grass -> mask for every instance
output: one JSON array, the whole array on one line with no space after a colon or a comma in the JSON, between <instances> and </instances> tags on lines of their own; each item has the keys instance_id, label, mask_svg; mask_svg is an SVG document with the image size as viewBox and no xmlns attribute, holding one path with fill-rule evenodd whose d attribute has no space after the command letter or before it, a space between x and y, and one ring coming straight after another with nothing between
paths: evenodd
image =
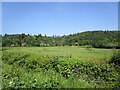
<instances>
[{"instance_id":1,"label":"grass","mask_svg":"<svg viewBox=\"0 0 120 90\"><path fill-rule=\"evenodd\" d=\"M100 59L109 58L112 54L113 50L111 49L93 49L89 50L85 48L78 47L72 46L71 47L67 46L65 47L7 47L8 50L6 51L13 52L24 52L32 54L41 55L41 54L44 55L60 56L69 56L67 57L71 56L73 58L87 58L85 59L90 58Z\"/></svg>"},{"instance_id":2,"label":"grass","mask_svg":"<svg viewBox=\"0 0 120 90\"><path fill-rule=\"evenodd\" d=\"M97 49L93 48L87 49L87 48L71 46L72 47L66 46L64 47L3 47L2 56L2 78L3 76L2 83L2 87L5 88L10 88L8 87L17 88L110 88L119 87L119 83L120 81L118 80L119 76L119 72L116 71L116 69L113 64L109 64L107 60L109 60L110 59L113 52L117 50L113 49Z\"/></svg>"}]
</instances>

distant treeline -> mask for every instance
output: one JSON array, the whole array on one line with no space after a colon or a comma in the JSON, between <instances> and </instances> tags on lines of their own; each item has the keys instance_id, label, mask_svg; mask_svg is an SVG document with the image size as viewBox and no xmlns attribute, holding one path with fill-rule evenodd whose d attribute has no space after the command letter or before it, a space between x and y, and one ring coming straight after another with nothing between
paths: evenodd
<instances>
[{"instance_id":1,"label":"distant treeline","mask_svg":"<svg viewBox=\"0 0 120 90\"><path fill-rule=\"evenodd\" d=\"M108 31L88 31L80 33L73 34L61 36L55 36L49 37L45 35L45 36L40 35L42 34L34 35L34 36L27 34L29 35L23 34L25 33L21 34L11 34L13 35L6 34L2 36L2 46L27 46L25 47L36 46L38 47L43 46L67 46L65 45L72 46L85 46L85 45L97 48L120 48L120 41L119 37L120 35L120 31L110 31L106 30Z\"/></svg>"}]
</instances>

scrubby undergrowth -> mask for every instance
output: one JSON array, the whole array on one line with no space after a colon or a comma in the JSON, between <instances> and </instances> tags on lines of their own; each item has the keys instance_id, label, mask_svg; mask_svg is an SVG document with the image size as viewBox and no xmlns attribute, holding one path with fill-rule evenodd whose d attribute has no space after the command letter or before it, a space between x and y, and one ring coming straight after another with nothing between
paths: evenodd
<instances>
[{"instance_id":1,"label":"scrubby undergrowth","mask_svg":"<svg viewBox=\"0 0 120 90\"><path fill-rule=\"evenodd\" d=\"M120 81L119 78L119 73L116 68L115 68L113 63L109 63L105 62L103 63L92 61L86 61L80 58L69 58L56 56L40 55L31 54L16 52L10 52L4 51L3 53L2 60L3 64L2 65L3 70L2 71L2 87L5 88L11 87L12 88L118 88L119 86Z\"/></svg>"}]
</instances>

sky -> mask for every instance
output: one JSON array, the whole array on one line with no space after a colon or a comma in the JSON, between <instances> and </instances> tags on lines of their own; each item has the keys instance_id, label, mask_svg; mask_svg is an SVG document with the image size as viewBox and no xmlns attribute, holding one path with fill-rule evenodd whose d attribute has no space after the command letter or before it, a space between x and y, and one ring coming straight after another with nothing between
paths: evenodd
<instances>
[{"instance_id":1,"label":"sky","mask_svg":"<svg viewBox=\"0 0 120 90\"><path fill-rule=\"evenodd\" d=\"M3 2L2 5L2 34L16 34L20 33L33 34L31 35L37 34L48 35L46 36L58 35L62 36L63 35L67 35L76 33L80 32L98 30L118 30L118 3L116 2Z\"/></svg>"}]
</instances>

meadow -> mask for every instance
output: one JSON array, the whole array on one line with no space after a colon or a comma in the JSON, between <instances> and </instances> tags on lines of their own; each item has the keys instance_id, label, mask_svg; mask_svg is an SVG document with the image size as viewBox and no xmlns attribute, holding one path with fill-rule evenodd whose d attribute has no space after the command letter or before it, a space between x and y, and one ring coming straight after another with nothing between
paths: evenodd
<instances>
[{"instance_id":1,"label":"meadow","mask_svg":"<svg viewBox=\"0 0 120 90\"><path fill-rule=\"evenodd\" d=\"M77 46L61 46L57 47L3 47L2 51L2 88L53 88L118 88L120 83L119 76L119 71L115 66L113 63L109 63L114 52L117 52L118 49L107 49L89 48Z\"/></svg>"},{"instance_id":2,"label":"meadow","mask_svg":"<svg viewBox=\"0 0 120 90\"><path fill-rule=\"evenodd\" d=\"M69 58L70 54L72 58L83 58L81 59L86 58L92 58L96 59L94 58L98 59L109 58L112 54L114 50L115 49L100 49L90 48L86 48L74 46L65 46L61 47L63 46L59 47L60 46L56 47L8 47L4 48L9 50L6 51L11 52L22 52L32 54L40 55L44 55L59 56L68 56Z\"/></svg>"}]
</instances>

